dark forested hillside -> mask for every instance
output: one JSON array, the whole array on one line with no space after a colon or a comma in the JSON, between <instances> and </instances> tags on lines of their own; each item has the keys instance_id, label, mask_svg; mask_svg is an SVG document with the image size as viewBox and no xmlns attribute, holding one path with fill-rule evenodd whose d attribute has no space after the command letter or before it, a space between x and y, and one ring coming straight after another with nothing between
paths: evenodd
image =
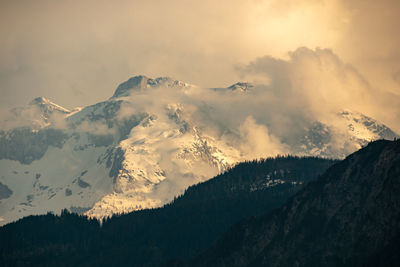
<instances>
[{"instance_id":1,"label":"dark forested hillside","mask_svg":"<svg viewBox=\"0 0 400 267\"><path fill-rule=\"evenodd\" d=\"M140 211L114 217L105 221L102 226L96 221L64 211L59 217L51 214L39 216L30 216L19 221L0 228L0 262L5 266L30 266L34 265L63 266L154 266L171 259L179 259L183 260L193 257L206 248L231 225L246 217L264 214L282 205L287 199L310 181L314 180L336 161L314 158L279 157L277 158L241 163L228 171L208 181L191 187L181 196L162 208Z\"/></svg>"},{"instance_id":2,"label":"dark forested hillside","mask_svg":"<svg viewBox=\"0 0 400 267\"><path fill-rule=\"evenodd\" d=\"M390 141L382 140L374 142L327 170L321 178L311 183L290 199L279 209L257 218L249 218L232 227L217 243L187 266L330 266L400 266L400 141Z\"/></svg>"}]
</instances>

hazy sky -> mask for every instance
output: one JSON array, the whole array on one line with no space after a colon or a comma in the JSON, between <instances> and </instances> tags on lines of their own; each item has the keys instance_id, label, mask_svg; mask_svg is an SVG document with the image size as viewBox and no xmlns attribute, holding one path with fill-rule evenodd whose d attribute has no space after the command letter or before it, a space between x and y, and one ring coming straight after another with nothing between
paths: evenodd
<instances>
[{"instance_id":1,"label":"hazy sky","mask_svg":"<svg viewBox=\"0 0 400 267\"><path fill-rule=\"evenodd\" d=\"M201 1L181 0L114 1L90 0L73 1L49 0L0 0L0 76L1 108L27 104L35 96L44 96L68 108L91 104L105 99L112 95L118 84L135 75L142 74L152 77L168 76L205 87L216 87L227 86L240 80L267 80L281 70L270 62L279 62L296 72L290 72L290 77L296 77L300 70L296 66L312 68L315 64L297 64L295 52L300 47L307 47L319 57L328 57L339 62L340 68L351 74L339 79L332 79L328 90L335 90L333 85L349 90L345 97L346 102L353 96L360 99L368 98L367 104L361 107L362 111L383 121L399 132L400 102L400 18L400 2L396 0L245 0L205 0ZM320 90L315 86L315 77L304 83L298 88ZM376 102L369 110L369 101ZM318 73L311 70L305 76ZM353 76L357 81L353 87ZM358 90L362 82L363 91ZM335 75L340 76L341 72L337 71ZM324 73L330 72L328 66ZM315 106L316 100L310 102ZM346 82L343 87L340 81Z\"/></svg>"}]
</instances>

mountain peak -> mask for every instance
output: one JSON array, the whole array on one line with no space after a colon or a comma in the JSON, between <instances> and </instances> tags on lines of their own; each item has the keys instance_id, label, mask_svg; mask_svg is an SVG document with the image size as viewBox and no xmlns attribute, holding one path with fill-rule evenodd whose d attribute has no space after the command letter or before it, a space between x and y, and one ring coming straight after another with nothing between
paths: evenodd
<instances>
[{"instance_id":1,"label":"mountain peak","mask_svg":"<svg viewBox=\"0 0 400 267\"><path fill-rule=\"evenodd\" d=\"M33 99L30 103L32 105L48 103L50 103L52 102L48 99L44 97L37 97Z\"/></svg>"},{"instance_id":2,"label":"mountain peak","mask_svg":"<svg viewBox=\"0 0 400 267\"><path fill-rule=\"evenodd\" d=\"M254 87L254 85L250 83L246 82L238 82L228 87L218 88L211 88L212 90L217 91L229 91L242 92L246 92L250 90Z\"/></svg>"},{"instance_id":3,"label":"mountain peak","mask_svg":"<svg viewBox=\"0 0 400 267\"><path fill-rule=\"evenodd\" d=\"M370 141L375 140L381 138L392 140L400 136L385 125L379 122L374 119L360 113L346 109L342 111L338 114L348 122L349 130L354 134L352 135L357 136L361 139L370 140Z\"/></svg>"},{"instance_id":4,"label":"mountain peak","mask_svg":"<svg viewBox=\"0 0 400 267\"><path fill-rule=\"evenodd\" d=\"M170 77L160 77L153 79L143 75L140 75L132 77L118 86L112 97L113 98L129 96L132 91L142 92L148 88L169 87L174 87L181 88L189 85L181 81L175 80Z\"/></svg>"},{"instance_id":5,"label":"mountain peak","mask_svg":"<svg viewBox=\"0 0 400 267\"><path fill-rule=\"evenodd\" d=\"M147 85L149 78L145 76L139 75L141 76L135 76L120 84L117 88L113 96L114 97L118 97L125 96L129 95L128 91L132 89L135 89L139 91L147 87Z\"/></svg>"},{"instance_id":6,"label":"mountain peak","mask_svg":"<svg viewBox=\"0 0 400 267\"><path fill-rule=\"evenodd\" d=\"M251 88L255 86L254 85L250 83L244 82L240 82L236 83L228 87L228 89L231 89L233 91L238 90L243 91L247 91Z\"/></svg>"},{"instance_id":7,"label":"mountain peak","mask_svg":"<svg viewBox=\"0 0 400 267\"><path fill-rule=\"evenodd\" d=\"M28 104L31 106L36 106L40 108L43 112L47 113L51 113L55 111L67 114L71 111L54 103L48 99L44 97L36 97Z\"/></svg>"}]
</instances>

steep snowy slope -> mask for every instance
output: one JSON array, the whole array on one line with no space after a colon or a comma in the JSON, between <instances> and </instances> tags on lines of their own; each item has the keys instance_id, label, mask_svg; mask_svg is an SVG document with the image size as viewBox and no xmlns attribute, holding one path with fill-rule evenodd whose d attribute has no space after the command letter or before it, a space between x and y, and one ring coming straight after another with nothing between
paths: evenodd
<instances>
[{"instance_id":1,"label":"steep snowy slope","mask_svg":"<svg viewBox=\"0 0 400 267\"><path fill-rule=\"evenodd\" d=\"M245 114L231 114L226 112L230 117L219 116L226 111L212 100L216 98L234 99L233 103L255 100L259 87L246 83L238 83L226 88L205 89L166 77L153 79L143 76L136 76L121 84L109 99L99 103L70 111L44 98L37 98L24 107L13 109L8 119L2 122L0 134L0 220L5 223L27 215L51 211L58 212L63 208L69 208L74 211L83 212L90 216L102 217L117 213L158 206L167 203L191 185L208 179L225 170L236 163L257 156L270 156L275 153L285 153L341 158L372 140L383 138L392 139L397 135L382 124L357 112L339 111L328 121L311 120L291 131L279 132L275 124L252 119L251 109ZM261 154L251 153L261 149ZM269 146L259 146L265 142ZM237 125L228 122L238 121ZM265 116L274 117L274 113Z\"/></svg>"},{"instance_id":2,"label":"steep snowy slope","mask_svg":"<svg viewBox=\"0 0 400 267\"><path fill-rule=\"evenodd\" d=\"M347 110L333 114L331 123L326 122L324 123L317 121L312 123L311 127L307 128L300 140L299 144L292 144L293 150L295 153L318 156L343 158L354 151L359 149L368 144L368 142L380 139L385 139L392 140L399 136L386 126L358 112L354 112Z\"/></svg>"},{"instance_id":3,"label":"steep snowy slope","mask_svg":"<svg viewBox=\"0 0 400 267\"><path fill-rule=\"evenodd\" d=\"M37 97L31 101L28 105L22 107L18 107L11 109L6 120L0 122L1 130L10 129L19 127L24 126L36 129L42 128L48 126L54 126L58 124L67 115L72 112L60 106L43 97Z\"/></svg>"},{"instance_id":4,"label":"steep snowy slope","mask_svg":"<svg viewBox=\"0 0 400 267\"><path fill-rule=\"evenodd\" d=\"M114 166L119 165L110 175L114 180L114 192L101 199L87 214L91 216L100 217L106 215L110 215L114 212L126 212L138 209L156 207L171 201L174 196L183 193L184 189L193 184L208 179L214 175L225 170L240 159L239 152L223 143L216 140L210 136L204 135L194 126L181 117L182 109L181 105L168 105L164 114L160 113L157 117L149 116L138 125L132 129L129 136L120 142L118 147L115 151Z\"/></svg>"}]
</instances>

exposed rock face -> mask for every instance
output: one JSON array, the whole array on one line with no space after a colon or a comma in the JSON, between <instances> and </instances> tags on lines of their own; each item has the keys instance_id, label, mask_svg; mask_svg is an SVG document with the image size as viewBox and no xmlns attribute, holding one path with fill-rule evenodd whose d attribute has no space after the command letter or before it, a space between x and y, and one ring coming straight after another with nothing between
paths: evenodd
<instances>
[{"instance_id":1,"label":"exposed rock face","mask_svg":"<svg viewBox=\"0 0 400 267\"><path fill-rule=\"evenodd\" d=\"M44 117L48 118L55 113L68 114L71 112L71 111L53 103L49 100L43 97L37 97L31 101L30 105L39 107Z\"/></svg>"},{"instance_id":2,"label":"exposed rock face","mask_svg":"<svg viewBox=\"0 0 400 267\"><path fill-rule=\"evenodd\" d=\"M243 82L239 82L237 83L232 85L227 88L233 91L237 90L242 91L244 92L249 90L253 87L255 87L252 84Z\"/></svg>"},{"instance_id":3,"label":"exposed rock face","mask_svg":"<svg viewBox=\"0 0 400 267\"><path fill-rule=\"evenodd\" d=\"M336 113L334 119L338 121L340 126L340 132L338 129L331 125L317 121L313 122L308 128L306 128L300 139L294 144L290 139L289 142L295 153L325 157L332 157L343 158L354 151L368 144L370 141L382 139L392 140L399 136L391 130L391 129L375 120L360 113L349 111L344 111Z\"/></svg>"},{"instance_id":4,"label":"exposed rock face","mask_svg":"<svg viewBox=\"0 0 400 267\"><path fill-rule=\"evenodd\" d=\"M61 148L68 136L63 131L49 128L41 130L34 130L30 128L18 128L8 132L0 132L0 159L5 159L16 160L24 164L29 164L35 160L40 160L46 152L49 146Z\"/></svg>"},{"instance_id":5,"label":"exposed rock face","mask_svg":"<svg viewBox=\"0 0 400 267\"><path fill-rule=\"evenodd\" d=\"M7 185L5 185L0 182L0 200L2 199L6 199L10 197L13 193L12 190L9 189Z\"/></svg>"},{"instance_id":6,"label":"exposed rock face","mask_svg":"<svg viewBox=\"0 0 400 267\"><path fill-rule=\"evenodd\" d=\"M4 128L11 129L21 127L28 127L34 129L40 129L47 126L53 126L59 122L62 122L65 116L71 114L71 111L58 105L43 97L37 97L31 101L28 105L20 107L13 108L10 112L9 116L6 120L1 122L2 123L1 127Z\"/></svg>"},{"instance_id":7,"label":"exposed rock face","mask_svg":"<svg viewBox=\"0 0 400 267\"><path fill-rule=\"evenodd\" d=\"M170 77L159 77L155 79L149 78L145 76L135 76L123 83L118 86L112 98L122 97L129 96L133 92L144 92L147 88L170 87L181 88L191 86L183 82L171 79Z\"/></svg>"},{"instance_id":8,"label":"exposed rock face","mask_svg":"<svg viewBox=\"0 0 400 267\"><path fill-rule=\"evenodd\" d=\"M290 199L283 207L259 218L251 218L235 226L217 242L217 244L196 260L190 266L398 266L400 259L399 249L400 223L400 141L377 141L348 157L343 161L333 166L317 181L310 184L303 190Z\"/></svg>"},{"instance_id":9,"label":"exposed rock face","mask_svg":"<svg viewBox=\"0 0 400 267\"><path fill-rule=\"evenodd\" d=\"M385 125L381 124L375 120L357 112L343 111L339 114L348 121L348 126L349 130L358 134L369 134L364 130L366 129L374 135L387 140L392 140L399 136ZM363 142L363 146L367 144L363 138L359 138L357 141Z\"/></svg>"},{"instance_id":10,"label":"exposed rock face","mask_svg":"<svg viewBox=\"0 0 400 267\"><path fill-rule=\"evenodd\" d=\"M224 88L212 88L212 90L217 91L230 91L242 93L246 93L255 87L253 84L245 82L238 82L228 87Z\"/></svg>"}]
</instances>

